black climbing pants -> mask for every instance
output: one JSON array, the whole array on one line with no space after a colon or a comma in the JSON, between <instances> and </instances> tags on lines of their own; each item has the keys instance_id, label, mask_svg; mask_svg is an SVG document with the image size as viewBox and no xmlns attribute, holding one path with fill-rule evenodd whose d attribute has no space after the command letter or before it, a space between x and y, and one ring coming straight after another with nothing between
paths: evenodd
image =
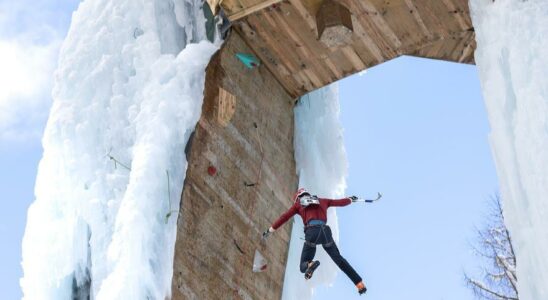
<instances>
[{"instance_id":1,"label":"black climbing pants","mask_svg":"<svg viewBox=\"0 0 548 300\"><path fill-rule=\"evenodd\" d=\"M305 229L305 242L303 246L300 263L300 271L305 274L309 262L313 260L316 252L316 245L321 244L326 252L340 269L351 279L354 284L356 284L362 281L362 279L347 261L347 260L342 257L333 239L330 227L326 225L316 225L314 226L310 226Z\"/></svg>"}]
</instances>

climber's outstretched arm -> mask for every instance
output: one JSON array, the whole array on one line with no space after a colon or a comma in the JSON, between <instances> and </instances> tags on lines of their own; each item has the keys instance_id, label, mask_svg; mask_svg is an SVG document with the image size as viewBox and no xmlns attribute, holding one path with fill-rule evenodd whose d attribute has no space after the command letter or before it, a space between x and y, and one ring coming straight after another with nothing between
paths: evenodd
<instances>
[{"instance_id":1,"label":"climber's outstretched arm","mask_svg":"<svg viewBox=\"0 0 548 300\"><path fill-rule=\"evenodd\" d=\"M298 213L298 210L297 203L295 203L273 223L271 227L263 233L263 238L266 238L273 232L281 226L297 213Z\"/></svg>"},{"instance_id":2,"label":"climber's outstretched arm","mask_svg":"<svg viewBox=\"0 0 548 300\"><path fill-rule=\"evenodd\" d=\"M352 197L355 197L353 196L351 197L350 197L339 199L328 199L322 198L319 200L323 200L328 201L328 207L339 207L346 206L352 203Z\"/></svg>"}]
</instances>

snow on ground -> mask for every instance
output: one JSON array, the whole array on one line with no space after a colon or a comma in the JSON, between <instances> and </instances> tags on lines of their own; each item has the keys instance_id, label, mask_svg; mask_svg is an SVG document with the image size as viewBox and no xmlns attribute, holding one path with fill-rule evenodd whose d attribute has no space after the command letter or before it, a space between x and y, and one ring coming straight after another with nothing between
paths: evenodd
<instances>
[{"instance_id":1,"label":"snow on ground","mask_svg":"<svg viewBox=\"0 0 548 300\"><path fill-rule=\"evenodd\" d=\"M471 10L478 44L475 57L479 71L485 101L492 130L490 138L500 183L506 221L512 236L517 258L518 287L520 299L527 300L548 299L548 42L548 0L471 0Z\"/></svg>"},{"instance_id":2,"label":"snow on ground","mask_svg":"<svg viewBox=\"0 0 548 300\"><path fill-rule=\"evenodd\" d=\"M185 144L199 117L202 103L205 67L218 45L205 41L204 19L200 0L85 0L73 16L71 28L62 48L53 93L53 104L43 139L44 153L39 167L35 191L36 199L29 209L27 225L23 241L23 276L21 283L25 299L71 299L75 294L86 295L91 290L92 299L165 299L170 293L177 215L165 216L171 211L177 211L187 164L184 154Z\"/></svg>"},{"instance_id":3,"label":"snow on ground","mask_svg":"<svg viewBox=\"0 0 548 300\"><path fill-rule=\"evenodd\" d=\"M312 193L324 198L344 198L348 165L344 147L342 126L339 120L339 111L338 88L337 84L332 84L303 96L295 109L295 134L294 138L296 166L299 177L299 187L304 187ZM315 258L321 261L321 265L315 273L311 280L305 281L304 276L299 269L300 256L304 240L303 223L301 218L297 215L294 219L284 283L282 299L292 300L297 299L311 299L314 287L333 282L339 269L325 252L322 247L318 246ZM334 239L337 244L339 235L337 217L335 208L329 208L328 213L328 224L332 229Z\"/></svg>"}]
</instances>

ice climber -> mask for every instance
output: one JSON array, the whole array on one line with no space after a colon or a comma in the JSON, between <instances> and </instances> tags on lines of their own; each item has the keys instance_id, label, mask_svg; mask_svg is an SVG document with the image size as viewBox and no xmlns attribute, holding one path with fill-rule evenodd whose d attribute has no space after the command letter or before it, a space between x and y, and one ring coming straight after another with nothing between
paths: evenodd
<instances>
[{"instance_id":1,"label":"ice climber","mask_svg":"<svg viewBox=\"0 0 548 300\"><path fill-rule=\"evenodd\" d=\"M274 222L270 228L263 233L263 238L267 238L268 236L296 214L300 215L304 223L305 240L300 261L300 271L305 274L305 279L310 279L316 269L321 263L317 260L313 261L316 251L316 245L321 244L326 252L337 265L352 281L356 286L360 295L365 293L367 290L361 278L348 262L340 254L338 248L333 239L330 227L326 225L327 219L327 209L330 207L345 206L359 199L355 196L336 200L320 198L311 194L301 187L295 194L293 200L293 205Z\"/></svg>"}]
</instances>

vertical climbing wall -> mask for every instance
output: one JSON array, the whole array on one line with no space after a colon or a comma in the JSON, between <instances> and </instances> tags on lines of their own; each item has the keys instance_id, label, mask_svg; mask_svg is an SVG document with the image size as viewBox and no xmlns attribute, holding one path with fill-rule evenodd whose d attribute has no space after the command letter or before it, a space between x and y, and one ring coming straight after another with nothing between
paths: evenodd
<instances>
[{"instance_id":1,"label":"vertical climbing wall","mask_svg":"<svg viewBox=\"0 0 548 300\"><path fill-rule=\"evenodd\" d=\"M293 142L293 100L268 70L263 65L249 70L236 58L235 53L252 53L237 33L233 32L218 53L214 56L207 69L202 116L186 151L189 164L183 191L175 250L172 299L280 299L290 234L290 226L284 226L265 244L260 241L261 232L291 205L290 196L297 186ZM268 268L262 273L252 273L252 267L255 250L259 250L268 260Z\"/></svg>"}]
</instances>

